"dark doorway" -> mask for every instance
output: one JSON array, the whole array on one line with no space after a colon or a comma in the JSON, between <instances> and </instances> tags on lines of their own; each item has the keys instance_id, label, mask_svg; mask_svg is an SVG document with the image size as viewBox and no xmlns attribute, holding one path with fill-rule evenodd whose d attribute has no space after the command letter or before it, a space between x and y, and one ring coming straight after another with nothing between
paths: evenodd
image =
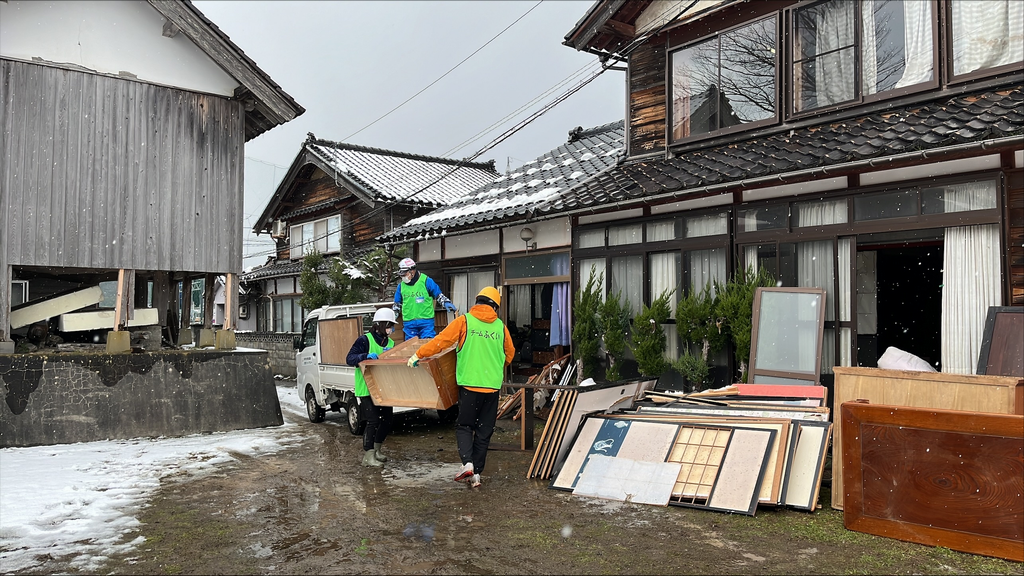
<instances>
[{"instance_id":1,"label":"dark doorway","mask_svg":"<svg viewBox=\"0 0 1024 576\"><path fill-rule=\"evenodd\" d=\"M907 246L905 245L872 247L868 252L874 252L876 264L875 284L877 300L876 334L858 334L858 363L863 366L877 366L877 358L892 346L920 357L939 371L941 354L941 307L943 252L941 242Z\"/></svg>"}]
</instances>

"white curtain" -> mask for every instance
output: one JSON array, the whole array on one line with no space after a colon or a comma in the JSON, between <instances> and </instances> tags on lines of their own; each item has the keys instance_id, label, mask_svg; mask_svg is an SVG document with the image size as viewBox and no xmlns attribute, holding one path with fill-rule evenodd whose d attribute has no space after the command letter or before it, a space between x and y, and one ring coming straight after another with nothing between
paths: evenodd
<instances>
[{"instance_id":1,"label":"white curtain","mask_svg":"<svg viewBox=\"0 0 1024 576\"><path fill-rule=\"evenodd\" d=\"M687 218L685 222L686 229L685 234L686 238L701 237L715 235L723 235L728 232L727 221L728 217L726 213L719 213Z\"/></svg>"},{"instance_id":2,"label":"white curtain","mask_svg":"<svg viewBox=\"0 0 1024 576\"><path fill-rule=\"evenodd\" d=\"M580 291L584 290L591 273L593 270L595 280L599 281L598 286L601 299L603 301L608 280L608 275L606 271L606 260L602 258L584 259L579 262L579 286L576 288Z\"/></svg>"},{"instance_id":3,"label":"white curtain","mask_svg":"<svg viewBox=\"0 0 1024 576\"><path fill-rule=\"evenodd\" d=\"M877 46L875 14L877 8L875 0L863 0L861 6L862 34L861 43L862 65L862 94L873 94L877 92L878 73L877 60Z\"/></svg>"},{"instance_id":4,"label":"white curtain","mask_svg":"<svg viewBox=\"0 0 1024 576\"><path fill-rule=\"evenodd\" d=\"M802 287L815 287L824 289L826 293L825 302L825 321L831 321L835 319L834 309L835 297L833 251L833 245L831 239L822 241L802 242L797 244L797 286ZM831 368L835 363L835 329L826 329L823 336L822 353L822 373L831 373Z\"/></svg>"},{"instance_id":5,"label":"white curtain","mask_svg":"<svg viewBox=\"0 0 1024 576\"><path fill-rule=\"evenodd\" d=\"M468 312L469 295L468 274L458 274L451 277L451 292L449 296L452 302L456 307L464 312Z\"/></svg>"},{"instance_id":6,"label":"white curtain","mask_svg":"<svg viewBox=\"0 0 1024 576\"><path fill-rule=\"evenodd\" d=\"M815 26L816 54L829 53L815 58L815 85L816 107L825 106L847 101L854 97L854 90L856 54L852 49L840 49L846 46L853 46L855 36L855 17L852 3L841 1L834 1L812 7L816 16Z\"/></svg>"},{"instance_id":7,"label":"white curtain","mask_svg":"<svg viewBox=\"0 0 1024 576\"><path fill-rule=\"evenodd\" d=\"M609 227L608 232L608 246L631 244L642 242L641 226L637 224L627 226Z\"/></svg>"},{"instance_id":8,"label":"white curtain","mask_svg":"<svg viewBox=\"0 0 1024 576\"><path fill-rule=\"evenodd\" d=\"M754 245L743 247L743 270L751 269L756 274L759 268L758 259L758 247Z\"/></svg>"},{"instance_id":9,"label":"white curtain","mask_svg":"<svg viewBox=\"0 0 1024 576\"><path fill-rule=\"evenodd\" d=\"M846 223L848 219L848 202L844 199L838 200L796 204L797 220L799 227L807 227Z\"/></svg>"},{"instance_id":10,"label":"white curtain","mask_svg":"<svg viewBox=\"0 0 1024 576\"><path fill-rule=\"evenodd\" d=\"M913 85L923 82L930 81L933 77L932 3L920 1L903 1L904 18L905 66L902 78L895 84L896 88Z\"/></svg>"},{"instance_id":11,"label":"white curtain","mask_svg":"<svg viewBox=\"0 0 1024 576\"><path fill-rule=\"evenodd\" d=\"M676 223L672 220L649 223L647 225L647 241L662 241L675 239L676 233L675 234Z\"/></svg>"},{"instance_id":12,"label":"white curtain","mask_svg":"<svg viewBox=\"0 0 1024 576\"><path fill-rule=\"evenodd\" d=\"M531 298L531 285L516 285L508 287L510 304L508 311L509 315L509 321L520 327L529 327L532 323Z\"/></svg>"},{"instance_id":13,"label":"white curtain","mask_svg":"<svg viewBox=\"0 0 1024 576\"><path fill-rule=\"evenodd\" d=\"M628 302L628 307L634 315L640 312L643 301L643 281L643 263L642 256L613 257L611 263L610 294L621 292L623 299Z\"/></svg>"},{"instance_id":14,"label":"white curtain","mask_svg":"<svg viewBox=\"0 0 1024 576\"><path fill-rule=\"evenodd\" d=\"M852 284L851 269L851 263L853 242L852 238L840 238L838 242L839 310L840 321L847 322L852 320L851 289ZM852 328L846 327L839 327L840 342L838 366L852 366Z\"/></svg>"},{"instance_id":15,"label":"white curtain","mask_svg":"<svg viewBox=\"0 0 1024 576\"><path fill-rule=\"evenodd\" d=\"M712 297L716 294L715 286L716 282L724 284L727 279L727 261L725 248L710 249L693 251L688 252L690 284L689 288L692 293L701 291L706 285L710 284Z\"/></svg>"},{"instance_id":16,"label":"white curtain","mask_svg":"<svg viewBox=\"0 0 1024 576\"><path fill-rule=\"evenodd\" d=\"M1000 66L1024 60L1024 3L1020 0L953 0L952 5L953 45L953 73L959 75L982 69Z\"/></svg>"},{"instance_id":17,"label":"white curtain","mask_svg":"<svg viewBox=\"0 0 1024 576\"><path fill-rule=\"evenodd\" d=\"M973 374L977 365L988 307L1001 305L1000 274L1000 237L998 224L975 226L953 227L945 229L942 301L942 336L941 353L942 371L950 373Z\"/></svg>"},{"instance_id":18,"label":"white curtain","mask_svg":"<svg viewBox=\"0 0 1024 576\"><path fill-rule=\"evenodd\" d=\"M569 345L571 333L569 312L571 303L569 283L565 282L553 283L550 321L549 346ZM551 271L553 275L560 276L570 275L569 253L552 256Z\"/></svg>"},{"instance_id":19,"label":"white curtain","mask_svg":"<svg viewBox=\"0 0 1024 576\"><path fill-rule=\"evenodd\" d=\"M650 277L650 295L651 301L660 296L665 290L674 291L670 299L670 318L674 318L680 296L680 280L678 276L680 255L676 252L672 253L657 253L649 255Z\"/></svg>"}]
</instances>

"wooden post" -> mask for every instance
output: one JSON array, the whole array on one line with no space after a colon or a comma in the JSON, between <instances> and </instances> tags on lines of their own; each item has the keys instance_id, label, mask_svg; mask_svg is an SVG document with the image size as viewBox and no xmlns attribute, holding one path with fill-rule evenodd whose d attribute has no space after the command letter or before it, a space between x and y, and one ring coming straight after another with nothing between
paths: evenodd
<instances>
[{"instance_id":1,"label":"wooden post","mask_svg":"<svg viewBox=\"0 0 1024 576\"><path fill-rule=\"evenodd\" d=\"M237 323L238 313L238 276L232 273L226 274L225 291L225 314L223 330L234 330Z\"/></svg>"},{"instance_id":2,"label":"wooden post","mask_svg":"<svg viewBox=\"0 0 1024 576\"><path fill-rule=\"evenodd\" d=\"M134 318L135 269L120 269L118 275L118 284L115 308L115 321L114 329L117 331L125 330L128 322Z\"/></svg>"},{"instance_id":3,"label":"wooden post","mask_svg":"<svg viewBox=\"0 0 1024 576\"><path fill-rule=\"evenodd\" d=\"M14 347L13 342L10 337L10 321L11 293L10 289L12 273L12 267L7 262L3 237L6 232L0 233L0 256L4 256L2 265L0 263L0 353L9 352L14 352Z\"/></svg>"},{"instance_id":4,"label":"wooden post","mask_svg":"<svg viewBox=\"0 0 1024 576\"><path fill-rule=\"evenodd\" d=\"M180 282L180 291L181 303L179 323L179 332L177 344L181 345L192 342L191 317L192 279L186 275Z\"/></svg>"},{"instance_id":5,"label":"wooden post","mask_svg":"<svg viewBox=\"0 0 1024 576\"><path fill-rule=\"evenodd\" d=\"M214 287L217 276L213 274L207 274L205 278L203 298L204 303L203 308L203 328L208 329L212 329L214 295L215 291Z\"/></svg>"}]
</instances>

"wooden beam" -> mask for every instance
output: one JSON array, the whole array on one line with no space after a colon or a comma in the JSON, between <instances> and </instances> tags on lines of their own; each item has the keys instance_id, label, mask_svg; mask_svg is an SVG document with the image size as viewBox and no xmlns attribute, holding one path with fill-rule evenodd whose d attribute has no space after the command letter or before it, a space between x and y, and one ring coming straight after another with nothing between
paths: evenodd
<instances>
[{"instance_id":1,"label":"wooden beam","mask_svg":"<svg viewBox=\"0 0 1024 576\"><path fill-rule=\"evenodd\" d=\"M606 0L604 7L595 16L582 32L577 39L573 41L573 46L578 50L584 49L593 39L603 27L605 23L621 9L626 4L625 0Z\"/></svg>"},{"instance_id":2,"label":"wooden beam","mask_svg":"<svg viewBox=\"0 0 1024 576\"><path fill-rule=\"evenodd\" d=\"M604 31L626 37L632 40L635 36L635 26L631 25L611 19L609 19L605 24Z\"/></svg>"},{"instance_id":3,"label":"wooden beam","mask_svg":"<svg viewBox=\"0 0 1024 576\"><path fill-rule=\"evenodd\" d=\"M10 319L11 297L10 287L11 283L12 267L6 263L6 257L3 264L0 264L0 343L11 341L10 334ZM0 234L0 255L5 255L5 243L4 239L6 232Z\"/></svg>"},{"instance_id":4,"label":"wooden beam","mask_svg":"<svg viewBox=\"0 0 1024 576\"><path fill-rule=\"evenodd\" d=\"M118 278L117 293L115 305L114 330L124 330L130 320L134 318L135 269L120 269L118 273Z\"/></svg>"},{"instance_id":5,"label":"wooden beam","mask_svg":"<svg viewBox=\"0 0 1024 576\"><path fill-rule=\"evenodd\" d=\"M203 327L207 329L212 329L214 298L215 289L214 288L217 275L213 274L207 274L204 281L203 306Z\"/></svg>"},{"instance_id":6,"label":"wooden beam","mask_svg":"<svg viewBox=\"0 0 1024 576\"><path fill-rule=\"evenodd\" d=\"M228 330L234 330L237 324L238 310L238 278L236 274L230 273L226 275L225 294L225 316L223 329Z\"/></svg>"}]
</instances>

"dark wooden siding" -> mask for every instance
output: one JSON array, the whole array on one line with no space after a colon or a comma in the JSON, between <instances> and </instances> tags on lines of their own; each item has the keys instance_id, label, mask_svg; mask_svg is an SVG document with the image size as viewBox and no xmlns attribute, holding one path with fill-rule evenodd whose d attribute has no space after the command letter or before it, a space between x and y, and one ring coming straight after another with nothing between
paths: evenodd
<instances>
[{"instance_id":1,"label":"dark wooden siding","mask_svg":"<svg viewBox=\"0 0 1024 576\"><path fill-rule=\"evenodd\" d=\"M1008 233L1007 242L1009 246L1008 252L1010 305L1017 306L1024 306L1024 173L1018 170L1008 173L1007 213L1006 217Z\"/></svg>"},{"instance_id":2,"label":"dark wooden siding","mask_svg":"<svg viewBox=\"0 0 1024 576\"><path fill-rule=\"evenodd\" d=\"M666 84L665 79L666 51L663 37L656 37L639 48L629 59L628 85L629 89L629 100L628 151L631 156L645 154L665 149L666 103Z\"/></svg>"},{"instance_id":3,"label":"dark wooden siding","mask_svg":"<svg viewBox=\"0 0 1024 576\"><path fill-rule=\"evenodd\" d=\"M244 118L240 104L227 99L89 73L0 59L0 182L8 208L2 228L11 265L238 273L242 270L242 230Z\"/></svg>"}]
</instances>

